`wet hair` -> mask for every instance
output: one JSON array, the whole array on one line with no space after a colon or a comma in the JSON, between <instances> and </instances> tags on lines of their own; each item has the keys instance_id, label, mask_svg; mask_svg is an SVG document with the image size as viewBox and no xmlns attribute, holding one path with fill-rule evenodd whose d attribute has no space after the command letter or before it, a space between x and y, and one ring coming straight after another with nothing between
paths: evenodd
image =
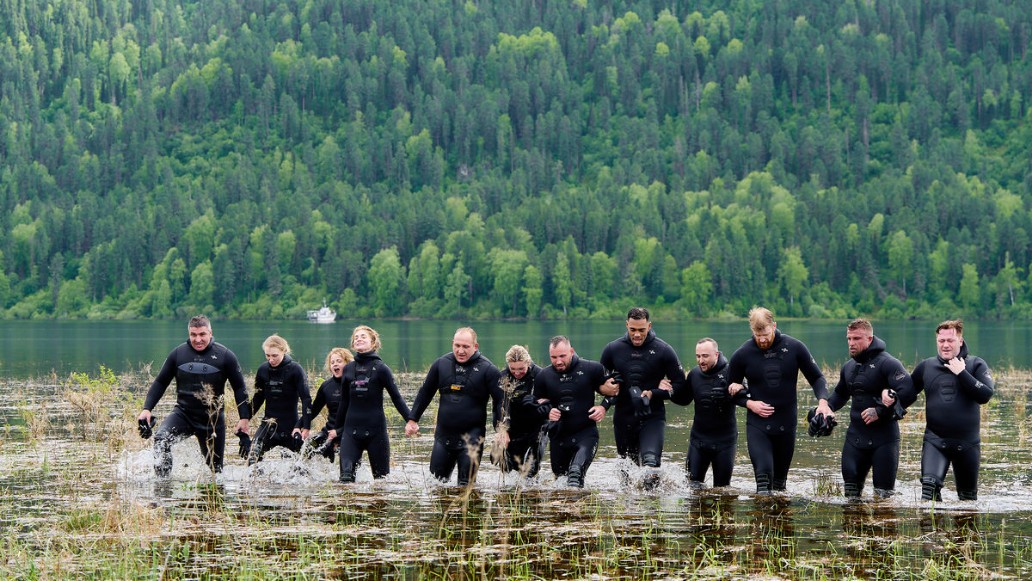
<instances>
[{"instance_id":1,"label":"wet hair","mask_svg":"<svg viewBox=\"0 0 1032 581\"><path fill-rule=\"evenodd\" d=\"M196 315L189 320L188 327L191 328L211 328L211 324L209 319L204 315Z\"/></svg>"},{"instance_id":2,"label":"wet hair","mask_svg":"<svg viewBox=\"0 0 1032 581\"><path fill-rule=\"evenodd\" d=\"M627 315L627 319L643 320L650 321L650 314L647 308L641 307L634 307L629 310Z\"/></svg>"},{"instance_id":3,"label":"wet hair","mask_svg":"<svg viewBox=\"0 0 1032 581\"><path fill-rule=\"evenodd\" d=\"M382 346L378 332L366 325L359 325L352 331L352 348L354 345L354 335L361 330L366 331L370 336L373 351L380 351Z\"/></svg>"},{"instance_id":4,"label":"wet hair","mask_svg":"<svg viewBox=\"0 0 1032 581\"><path fill-rule=\"evenodd\" d=\"M262 344L263 351L273 348L279 349L281 351L285 354L290 354L290 347L286 340L277 334L272 334Z\"/></svg>"},{"instance_id":5,"label":"wet hair","mask_svg":"<svg viewBox=\"0 0 1032 581\"><path fill-rule=\"evenodd\" d=\"M512 345L506 353L505 358L507 362L521 362L525 361L531 364L532 360L528 350L525 346L519 345Z\"/></svg>"},{"instance_id":6,"label":"wet hair","mask_svg":"<svg viewBox=\"0 0 1032 581\"><path fill-rule=\"evenodd\" d=\"M472 338L472 342L475 346L478 342L477 332L471 327L462 327L455 330L455 335L462 333L469 333Z\"/></svg>"},{"instance_id":7,"label":"wet hair","mask_svg":"<svg viewBox=\"0 0 1032 581\"><path fill-rule=\"evenodd\" d=\"M549 347L554 348L564 344L573 346L572 345L569 339L565 336L561 335L558 335L551 338L549 342Z\"/></svg>"},{"instance_id":8,"label":"wet hair","mask_svg":"<svg viewBox=\"0 0 1032 581\"><path fill-rule=\"evenodd\" d=\"M774 324L774 315L769 309L762 307L754 307L749 312L749 323L752 330L764 329L769 327Z\"/></svg>"},{"instance_id":9,"label":"wet hair","mask_svg":"<svg viewBox=\"0 0 1032 581\"><path fill-rule=\"evenodd\" d=\"M847 325L847 331L864 331L869 335L873 335L873 326L869 320L862 318L856 318Z\"/></svg>"},{"instance_id":10,"label":"wet hair","mask_svg":"<svg viewBox=\"0 0 1032 581\"><path fill-rule=\"evenodd\" d=\"M719 352L719 348L716 340L709 337L705 337L698 340L696 346L706 343L712 343L714 347L714 350Z\"/></svg>"},{"instance_id":11,"label":"wet hair","mask_svg":"<svg viewBox=\"0 0 1032 581\"><path fill-rule=\"evenodd\" d=\"M936 328L936 335L941 331L947 329L954 329L957 335L963 335L963 322L960 318L955 320L947 320L940 323Z\"/></svg>"},{"instance_id":12,"label":"wet hair","mask_svg":"<svg viewBox=\"0 0 1032 581\"><path fill-rule=\"evenodd\" d=\"M350 350L342 347L334 347L328 352L325 362L325 371L331 371L331 358L335 355L340 355L345 364L349 363L354 360L354 357Z\"/></svg>"}]
</instances>

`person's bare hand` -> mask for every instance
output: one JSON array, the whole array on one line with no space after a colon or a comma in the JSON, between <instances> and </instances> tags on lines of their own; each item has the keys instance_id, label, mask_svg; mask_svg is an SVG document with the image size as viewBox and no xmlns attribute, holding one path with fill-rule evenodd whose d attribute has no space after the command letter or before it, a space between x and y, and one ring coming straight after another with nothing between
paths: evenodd
<instances>
[{"instance_id":1,"label":"person's bare hand","mask_svg":"<svg viewBox=\"0 0 1032 581\"><path fill-rule=\"evenodd\" d=\"M597 423L602 421L606 414L606 410L602 405L597 405L590 408L588 416L590 419Z\"/></svg>"},{"instance_id":2,"label":"person's bare hand","mask_svg":"<svg viewBox=\"0 0 1032 581\"><path fill-rule=\"evenodd\" d=\"M954 375L958 375L964 371L966 366L963 360L959 357L955 357L946 362L946 366Z\"/></svg>"},{"instance_id":3,"label":"person's bare hand","mask_svg":"<svg viewBox=\"0 0 1032 581\"><path fill-rule=\"evenodd\" d=\"M769 417L774 414L775 408L763 401L751 400L746 403L747 409L752 412L763 418Z\"/></svg>"},{"instance_id":4,"label":"person's bare hand","mask_svg":"<svg viewBox=\"0 0 1032 581\"><path fill-rule=\"evenodd\" d=\"M740 383L733 383L728 386L728 392L731 396L735 396L740 392L745 389L744 385Z\"/></svg>"},{"instance_id":5,"label":"person's bare hand","mask_svg":"<svg viewBox=\"0 0 1032 581\"><path fill-rule=\"evenodd\" d=\"M870 407L865 409L861 412L861 416L865 424L871 424L878 420L878 415L876 407Z\"/></svg>"}]
</instances>

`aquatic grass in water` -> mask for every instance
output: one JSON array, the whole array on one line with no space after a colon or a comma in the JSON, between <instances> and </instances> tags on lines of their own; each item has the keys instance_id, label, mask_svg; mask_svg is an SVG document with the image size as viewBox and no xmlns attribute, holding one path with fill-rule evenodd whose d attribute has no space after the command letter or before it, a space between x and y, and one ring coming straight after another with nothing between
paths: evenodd
<instances>
[{"instance_id":1,"label":"aquatic grass in water","mask_svg":"<svg viewBox=\"0 0 1032 581\"><path fill-rule=\"evenodd\" d=\"M800 438L787 493L755 497L743 436L731 488L690 490L682 471L691 413L671 406L661 486L651 493L620 482L624 468L607 436L612 423L602 424L603 440L583 491L567 489L545 466L535 481L482 464L476 486L462 488L436 483L427 468L432 435L407 440L392 426L393 463L390 477L375 482L364 466L355 485L336 484L336 466L319 457L301 463L293 454L273 451L255 468L246 467L229 441L226 470L216 477L206 467L193 438L176 446L172 479L155 480L149 444L135 437L135 419L146 378L103 374L86 379L109 382L111 390L53 380L0 386L0 411L21 427L0 433L0 527L0 578L212 578L523 579L578 578L617 579L664 578L737 579L943 579L1026 578L1032 574L1032 535L1026 407L1032 373L1004 369L994 405L986 407L980 501L959 503L948 481L944 503L919 502L921 410L916 407L903 421L902 459L896 498L873 502L868 482L865 500L850 503L841 498L838 462L844 425L831 438ZM71 390L113 403L89 413L60 396ZM404 373L399 379L409 398L422 377ZM51 422L30 429L32 411L45 409ZM227 426L235 425L235 409L227 408Z\"/></svg>"}]
</instances>

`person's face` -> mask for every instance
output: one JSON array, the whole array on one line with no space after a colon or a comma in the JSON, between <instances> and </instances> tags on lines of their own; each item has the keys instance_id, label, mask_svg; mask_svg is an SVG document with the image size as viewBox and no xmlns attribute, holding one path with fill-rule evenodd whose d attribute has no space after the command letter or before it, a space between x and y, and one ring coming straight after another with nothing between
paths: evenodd
<instances>
[{"instance_id":1,"label":"person's face","mask_svg":"<svg viewBox=\"0 0 1032 581\"><path fill-rule=\"evenodd\" d=\"M961 346L963 342L962 336L957 333L956 329L941 329L936 336L937 350L940 357L945 360L949 360L959 356Z\"/></svg>"},{"instance_id":2,"label":"person's face","mask_svg":"<svg viewBox=\"0 0 1032 581\"><path fill-rule=\"evenodd\" d=\"M210 343L212 339L212 332L211 328L206 326L207 327L189 327L189 342L192 348L196 351L203 351Z\"/></svg>"},{"instance_id":3,"label":"person's face","mask_svg":"<svg viewBox=\"0 0 1032 581\"><path fill-rule=\"evenodd\" d=\"M651 327L651 322L644 319L628 319L626 323L629 338L633 346L639 347L643 344Z\"/></svg>"},{"instance_id":4,"label":"person's face","mask_svg":"<svg viewBox=\"0 0 1032 581\"><path fill-rule=\"evenodd\" d=\"M513 378L518 379L522 379L526 374L529 368L529 361L509 361L507 364L509 371Z\"/></svg>"},{"instance_id":5,"label":"person's face","mask_svg":"<svg viewBox=\"0 0 1032 581\"><path fill-rule=\"evenodd\" d=\"M453 338L452 348L456 361L460 363L466 363L478 349L478 344L473 339L472 335L469 332L463 331L455 334Z\"/></svg>"},{"instance_id":6,"label":"person's face","mask_svg":"<svg viewBox=\"0 0 1032 581\"><path fill-rule=\"evenodd\" d=\"M775 335L776 323L771 323L770 325L765 327L752 329L752 335L757 346L761 349L769 349L773 343Z\"/></svg>"},{"instance_id":7,"label":"person's face","mask_svg":"<svg viewBox=\"0 0 1032 581\"><path fill-rule=\"evenodd\" d=\"M559 372L564 372L569 369L574 351L571 345L567 343L549 347L549 355L551 363L554 369Z\"/></svg>"},{"instance_id":8,"label":"person's face","mask_svg":"<svg viewBox=\"0 0 1032 581\"><path fill-rule=\"evenodd\" d=\"M344 358L339 354L333 354L330 358L330 368L331 372L334 377L339 378L342 376L345 365Z\"/></svg>"},{"instance_id":9,"label":"person's face","mask_svg":"<svg viewBox=\"0 0 1032 581\"><path fill-rule=\"evenodd\" d=\"M869 347L873 340L873 334L867 333L864 329L847 330L846 337L849 355L855 357Z\"/></svg>"},{"instance_id":10,"label":"person's face","mask_svg":"<svg viewBox=\"0 0 1032 581\"><path fill-rule=\"evenodd\" d=\"M719 354L715 346L712 342L708 341L697 345L695 354L697 363L699 367L703 372L707 372L716 364Z\"/></svg>"},{"instance_id":11,"label":"person's face","mask_svg":"<svg viewBox=\"0 0 1032 581\"><path fill-rule=\"evenodd\" d=\"M283 361L285 354L283 351L276 347L270 347L264 350L264 352L266 358L271 367L278 367Z\"/></svg>"},{"instance_id":12,"label":"person's face","mask_svg":"<svg viewBox=\"0 0 1032 581\"><path fill-rule=\"evenodd\" d=\"M352 346L358 353L365 353L372 350L373 342L371 334L366 329L360 329L353 334L352 341Z\"/></svg>"}]
</instances>

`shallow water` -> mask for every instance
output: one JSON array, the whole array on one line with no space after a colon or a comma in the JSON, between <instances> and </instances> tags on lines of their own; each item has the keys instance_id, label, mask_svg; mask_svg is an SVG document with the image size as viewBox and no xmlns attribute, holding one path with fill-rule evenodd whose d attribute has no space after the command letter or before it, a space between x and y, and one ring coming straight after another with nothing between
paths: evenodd
<instances>
[{"instance_id":1,"label":"shallow water","mask_svg":"<svg viewBox=\"0 0 1032 581\"><path fill-rule=\"evenodd\" d=\"M583 490L569 490L544 467L537 481L528 482L486 464L472 490L439 484L429 475L427 465L431 441L429 414L419 438L404 439L397 415L391 409L392 473L376 482L364 464L354 485L337 484L337 466L320 457L305 461L273 449L257 467L246 467L230 437L225 472L214 478L204 467L194 439L176 445L173 477L162 482L153 476L151 450L135 435L134 410L109 410L110 421L124 428L120 434L91 430L77 410L60 401L49 404L50 427L33 439L23 413L63 390L4 385L0 391L0 415L8 428L0 438L0 529L8 540L0 546L0 576L80 577L84 576L169 578L219 576L349 578L558 578L627 579L654 578L773 579L1028 578L1032 573L1032 464L1026 408L1028 373L999 376L1000 391L983 413L983 461L978 502L958 502L949 476L942 503L921 502L918 479L922 414L916 406L905 419L897 494L889 500L873 501L869 481L862 502L847 502L840 496L839 457L843 425L830 438L808 439L801 430L787 493L756 497L742 435L732 487L722 490L688 488L682 468L691 415L671 407L661 485L651 492L640 488L641 471L616 457L610 422L603 423L603 440ZM405 390L413 390L415 380L405 379Z\"/></svg>"}]
</instances>

